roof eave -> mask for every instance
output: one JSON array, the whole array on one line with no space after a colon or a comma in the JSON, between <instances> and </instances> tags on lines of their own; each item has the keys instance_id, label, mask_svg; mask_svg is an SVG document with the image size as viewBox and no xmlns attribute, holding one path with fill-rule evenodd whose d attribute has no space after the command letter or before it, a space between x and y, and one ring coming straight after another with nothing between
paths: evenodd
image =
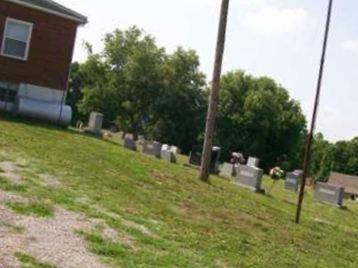
<instances>
[{"instance_id":1,"label":"roof eave","mask_svg":"<svg viewBox=\"0 0 358 268\"><path fill-rule=\"evenodd\" d=\"M72 16L58 12L44 8L34 5L22 2L18 0L4 0L10 2L26 7L44 12L49 14L54 15L67 19L71 20L79 24L80 25L84 25L88 23L88 18L79 14L78 13L79 16L78 17Z\"/></svg>"}]
</instances>

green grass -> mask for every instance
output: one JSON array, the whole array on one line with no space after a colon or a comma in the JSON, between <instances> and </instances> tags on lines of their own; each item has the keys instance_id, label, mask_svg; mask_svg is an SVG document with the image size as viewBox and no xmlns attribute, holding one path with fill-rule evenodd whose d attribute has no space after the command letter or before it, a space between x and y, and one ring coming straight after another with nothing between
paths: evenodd
<instances>
[{"instance_id":1,"label":"green grass","mask_svg":"<svg viewBox=\"0 0 358 268\"><path fill-rule=\"evenodd\" d=\"M23 264L22 267L25 268L56 268L55 266L45 263L37 261L34 257L31 256L24 253L18 252L16 253L15 254L16 258Z\"/></svg>"},{"instance_id":2,"label":"green grass","mask_svg":"<svg viewBox=\"0 0 358 268\"><path fill-rule=\"evenodd\" d=\"M301 225L294 224L296 194L284 190L282 182L277 184L270 196L255 194L214 176L210 184L201 183L197 178L197 171L180 165L172 165L142 154L125 150L120 145L71 131L41 124L6 118L0 120L0 150L11 153L11 158L27 159L29 163L24 186L26 189L21 195L51 202L72 210L84 213L89 216L104 219L112 228L133 238L136 250L106 240L96 234L82 234L89 244L90 249L114 267L357 267L358 259L358 204L350 201L346 202L347 209L343 210L324 205L313 201L313 193L309 188L304 205ZM61 178L62 187L55 190L40 184L37 175L46 173ZM149 233L124 223L133 222L146 228ZM265 178L264 186L269 189L270 181Z\"/></svg>"},{"instance_id":3,"label":"green grass","mask_svg":"<svg viewBox=\"0 0 358 268\"><path fill-rule=\"evenodd\" d=\"M121 245L118 245L120 244L105 239L98 234L94 233L89 233L81 231L79 234L83 236L90 244L91 250L95 253L102 256L106 257L117 258L124 257L126 249Z\"/></svg>"},{"instance_id":4,"label":"green grass","mask_svg":"<svg viewBox=\"0 0 358 268\"><path fill-rule=\"evenodd\" d=\"M39 217L52 217L53 215L53 208L50 206L46 204L40 203L30 203L10 202L6 202L7 206L13 210L15 212L19 214L27 215L31 215Z\"/></svg>"},{"instance_id":5,"label":"green grass","mask_svg":"<svg viewBox=\"0 0 358 268\"><path fill-rule=\"evenodd\" d=\"M22 185L16 184L11 182L4 178L0 176L0 189L5 191L18 192L22 192L26 191L26 188Z\"/></svg>"}]
</instances>

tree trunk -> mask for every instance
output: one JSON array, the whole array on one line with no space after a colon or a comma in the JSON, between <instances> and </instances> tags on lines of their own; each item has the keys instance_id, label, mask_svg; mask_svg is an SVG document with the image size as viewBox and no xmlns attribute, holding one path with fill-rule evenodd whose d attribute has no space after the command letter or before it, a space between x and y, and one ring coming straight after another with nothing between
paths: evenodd
<instances>
[{"instance_id":1,"label":"tree trunk","mask_svg":"<svg viewBox=\"0 0 358 268\"><path fill-rule=\"evenodd\" d=\"M222 66L225 44L226 33L228 13L229 9L229 4L230 0L222 0L220 19L219 26L218 35L214 68L212 86L211 94L209 104L207 116L206 123L205 137L203 149L200 173L200 179L207 182L209 178L211 156L215 123L219 101L220 82Z\"/></svg>"}]
</instances>

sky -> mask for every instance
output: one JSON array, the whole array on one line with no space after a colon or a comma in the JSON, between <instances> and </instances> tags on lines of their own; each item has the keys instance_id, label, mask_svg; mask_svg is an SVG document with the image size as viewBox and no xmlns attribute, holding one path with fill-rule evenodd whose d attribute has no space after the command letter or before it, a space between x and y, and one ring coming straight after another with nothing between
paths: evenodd
<instances>
[{"instance_id":1,"label":"sky","mask_svg":"<svg viewBox=\"0 0 358 268\"><path fill-rule=\"evenodd\" d=\"M226 47L223 68L223 72L240 69L255 76L268 76L273 78L289 91L290 95L301 103L303 110L310 122L312 112L322 46L324 27L329 0L231 0ZM101 51L103 35L117 28L124 29L135 24L155 37L159 45L165 47L170 53L180 46L197 50L201 60L201 70L206 74L209 82L212 73L220 5L221 0L63 0L56 1L87 16L89 21L86 26L79 28L74 56L74 60L82 62L87 58L83 45L84 41L91 43L96 51ZM332 17L332 22L317 125L317 130L323 133L325 137L331 141L348 140L358 135L358 17L356 13L358 6L358 0L335 0Z\"/></svg>"}]
</instances>

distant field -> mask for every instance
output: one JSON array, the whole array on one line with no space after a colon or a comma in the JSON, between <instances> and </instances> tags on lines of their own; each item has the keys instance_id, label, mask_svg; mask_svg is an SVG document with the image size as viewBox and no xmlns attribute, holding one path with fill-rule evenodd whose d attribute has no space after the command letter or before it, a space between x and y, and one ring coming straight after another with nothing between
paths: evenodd
<instances>
[{"instance_id":1,"label":"distant field","mask_svg":"<svg viewBox=\"0 0 358 268\"><path fill-rule=\"evenodd\" d=\"M0 180L0 190L36 200L36 204L24 205L14 202L5 204L17 213L32 213L40 217L51 218L54 205L82 214L89 218L103 219L106 224L128 239L130 243L112 242L99 233L78 231L77 235L88 241L88 248L106 264L115 267L325 267L358 267L358 202L346 201L347 209L336 209L313 201L310 188L303 209L302 225L296 226L294 221L296 194L283 190L283 183L278 184L269 196L252 193L218 177L213 177L211 184L202 183L197 178L197 172L180 164L174 165L137 153L126 150L114 142L91 137L69 130L5 118L0 115L0 161L23 161L25 170L22 184L16 186L3 179ZM48 174L58 179L46 184L42 183L39 174ZM264 178L265 189L271 185L270 179ZM21 255L23 259L34 261L29 257ZM50 183L57 183L56 187L49 187Z\"/></svg>"}]
</instances>

